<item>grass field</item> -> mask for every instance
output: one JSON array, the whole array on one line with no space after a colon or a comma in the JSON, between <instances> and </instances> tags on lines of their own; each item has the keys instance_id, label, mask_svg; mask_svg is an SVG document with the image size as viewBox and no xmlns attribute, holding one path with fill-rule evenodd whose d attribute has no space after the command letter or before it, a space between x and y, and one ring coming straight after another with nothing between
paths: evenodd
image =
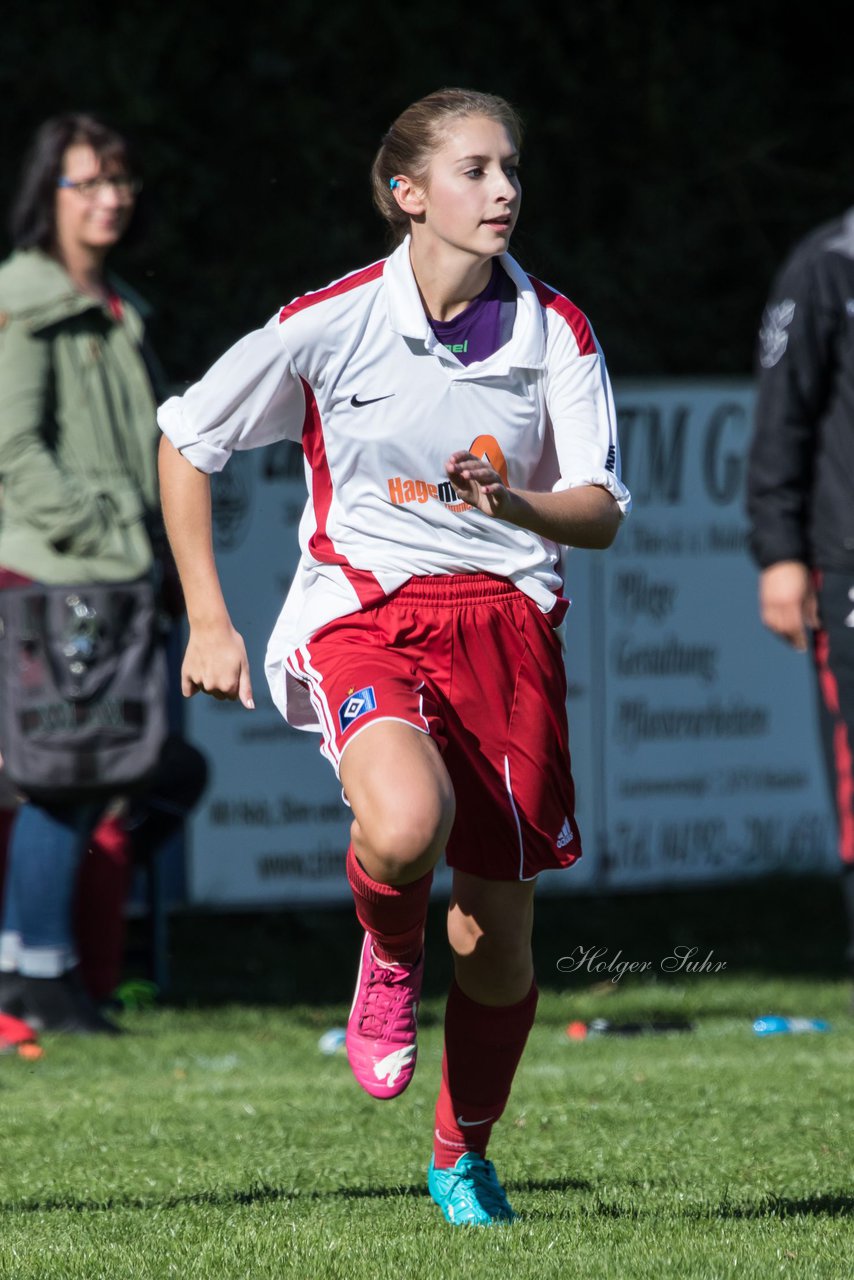
<instances>
[{"instance_id":1,"label":"grass field","mask_svg":"<svg viewBox=\"0 0 854 1280\"><path fill-rule=\"evenodd\" d=\"M508 1109L490 1150L521 1221L484 1231L448 1228L426 1194L425 1175L441 1052L441 1000L429 999L424 1006L419 1068L409 1092L393 1103L375 1103L356 1088L343 1055L325 1056L317 1048L319 1034L344 1020L345 1006L163 1008L123 1015L131 1034L109 1042L46 1037L43 1059L0 1058L0 1277L27 1280L170 1277L251 1278L468 1280L494 1276L631 1280L854 1276L854 1087L854 1026L847 982L823 978L778 980L721 974L646 983L628 978L609 989L546 990ZM568 1041L566 1022L604 1015L613 1020L678 1015L696 1020L692 1032ZM768 1011L828 1017L828 1033L760 1039L752 1033L752 1018Z\"/></svg>"}]
</instances>

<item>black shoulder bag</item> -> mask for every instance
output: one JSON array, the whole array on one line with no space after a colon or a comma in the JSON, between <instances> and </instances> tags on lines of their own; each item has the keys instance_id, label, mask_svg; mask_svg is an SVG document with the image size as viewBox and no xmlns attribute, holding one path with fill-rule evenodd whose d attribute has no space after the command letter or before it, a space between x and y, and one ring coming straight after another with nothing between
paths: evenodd
<instances>
[{"instance_id":1,"label":"black shoulder bag","mask_svg":"<svg viewBox=\"0 0 854 1280\"><path fill-rule=\"evenodd\" d=\"M167 733L167 676L165 652L160 639L154 587L147 578L128 583L67 586L34 584L0 589L0 751L8 777L29 797L67 801L136 789L147 782Z\"/></svg>"}]
</instances>

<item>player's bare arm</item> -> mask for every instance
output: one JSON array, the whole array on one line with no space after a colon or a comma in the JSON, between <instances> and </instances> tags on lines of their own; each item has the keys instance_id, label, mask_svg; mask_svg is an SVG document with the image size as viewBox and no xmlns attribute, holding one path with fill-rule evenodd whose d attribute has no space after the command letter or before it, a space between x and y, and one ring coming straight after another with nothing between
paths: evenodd
<instances>
[{"instance_id":1,"label":"player's bare arm","mask_svg":"<svg viewBox=\"0 0 854 1280\"><path fill-rule=\"evenodd\" d=\"M467 451L457 451L446 461L445 470L460 498L487 515L507 521L560 544L590 549L605 549L613 543L621 521L619 507L609 492L600 486L589 485L554 493L509 489L488 462Z\"/></svg>"},{"instance_id":2,"label":"player's bare arm","mask_svg":"<svg viewBox=\"0 0 854 1280\"><path fill-rule=\"evenodd\" d=\"M233 626L224 599L215 562L212 539L210 477L199 471L163 436L159 453L159 468L162 506L166 528L185 596L190 633L181 673L182 692L187 698L201 690L219 699L240 700L248 709L254 707L248 660L243 639Z\"/></svg>"}]
</instances>

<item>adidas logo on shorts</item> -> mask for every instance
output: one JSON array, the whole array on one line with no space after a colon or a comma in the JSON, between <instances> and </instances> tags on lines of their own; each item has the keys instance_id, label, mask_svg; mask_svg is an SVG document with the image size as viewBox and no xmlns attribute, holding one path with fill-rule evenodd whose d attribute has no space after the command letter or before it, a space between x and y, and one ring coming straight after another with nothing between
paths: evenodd
<instances>
[{"instance_id":1,"label":"adidas logo on shorts","mask_svg":"<svg viewBox=\"0 0 854 1280\"><path fill-rule=\"evenodd\" d=\"M559 834L556 840L556 845L558 849L562 849L573 840L573 835L568 818L565 818Z\"/></svg>"}]
</instances>

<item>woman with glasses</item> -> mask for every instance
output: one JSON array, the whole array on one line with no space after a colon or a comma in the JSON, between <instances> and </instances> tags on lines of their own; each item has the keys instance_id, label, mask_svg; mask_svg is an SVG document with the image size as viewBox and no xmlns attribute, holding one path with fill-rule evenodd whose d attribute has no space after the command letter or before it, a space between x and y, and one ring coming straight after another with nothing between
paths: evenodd
<instances>
[{"instance_id":1,"label":"woman with glasses","mask_svg":"<svg viewBox=\"0 0 854 1280\"><path fill-rule=\"evenodd\" d=\"M64 114L42 123L24 163L10 222L14 250L0 270L0 591L25 584L133 583L151 574L156 560L151 531L158 527L156 400L141 305L133 293L107 270L107 257L129 228L139 187L125 138L101 121L85 114ZM78 867L104 809L104 801L47 799L25 803L11 833L0 936L0 1010L25 1018L38 1029L96 1033L118 1029L97 1010L81 981L72 932L72 910Z\"/></svg>"}]
</instances>

